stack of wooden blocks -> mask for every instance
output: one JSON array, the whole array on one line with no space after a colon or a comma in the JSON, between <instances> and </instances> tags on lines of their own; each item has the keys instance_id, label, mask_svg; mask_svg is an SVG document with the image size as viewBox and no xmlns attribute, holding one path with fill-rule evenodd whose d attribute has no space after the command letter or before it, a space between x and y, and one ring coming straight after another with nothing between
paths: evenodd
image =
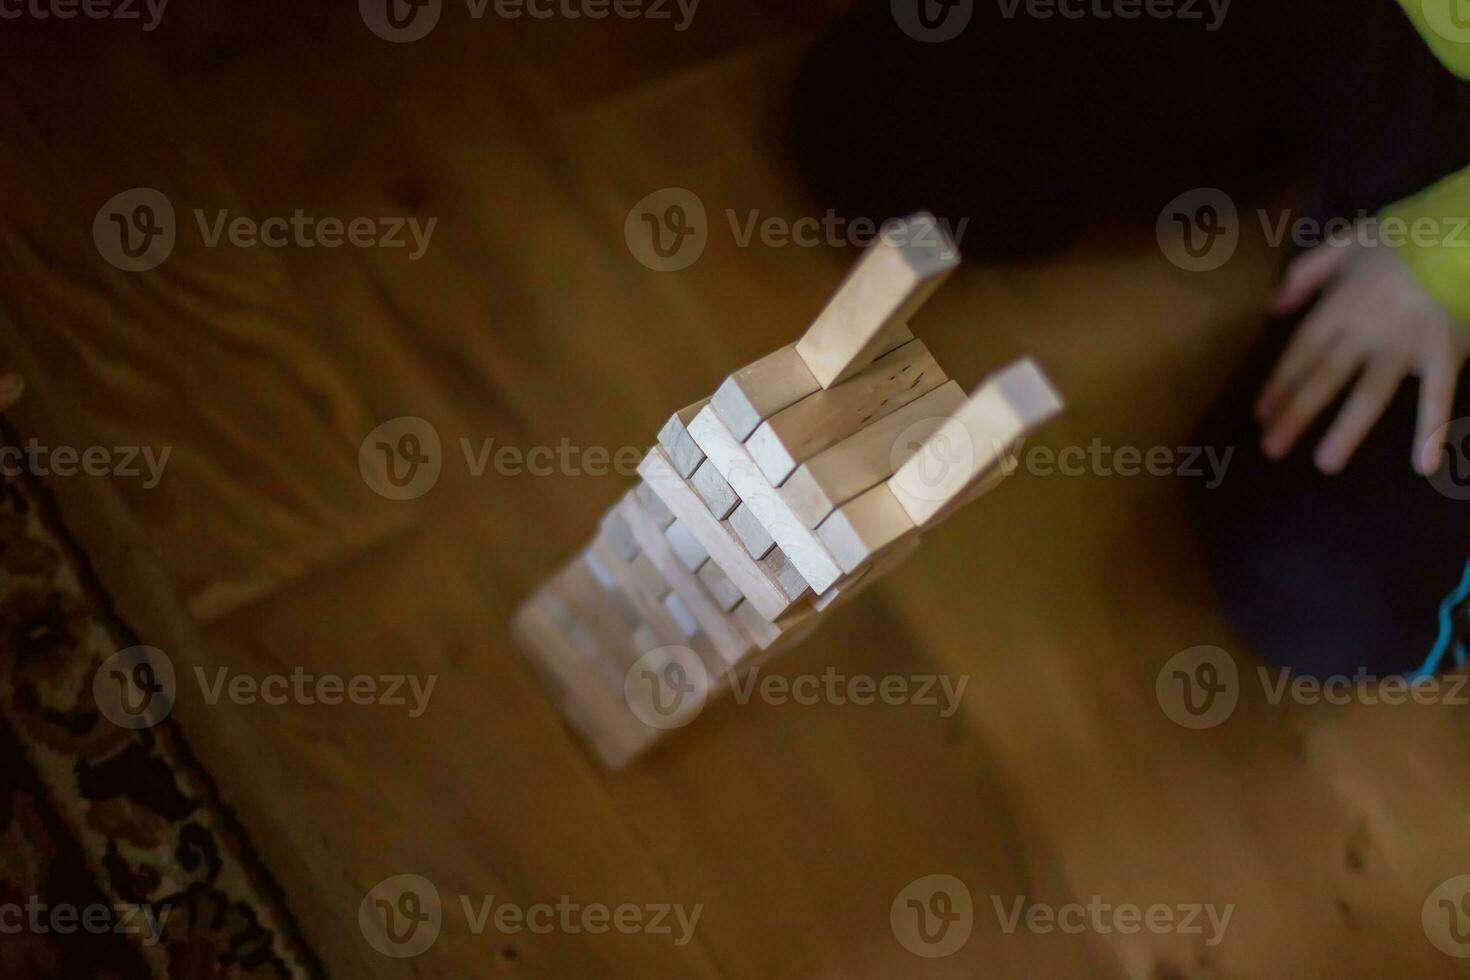
<instances>
[{"instance_id":1,"label":"stack of wooden blocks","mask_svg":"<svg viewBox=\"0 0 1470 980\"><path fill-rule=\"evenodd\" d=\"M738 676L807 635L828 612L875 582L912 554L924 532L1001 479L1005 452L1021 437L1061 409L1060 399L1031 360L1014 363L966 395L910 332L907 322L960 260L956 247L932 215L921 214L887 225L803 337L730 375L712 396L673 413L638 469L642 480L608 511L594 540L519 609L513 626L519 644L566 718L605 765L617 769L690 716Z\"/></svg>"}]
</instances>

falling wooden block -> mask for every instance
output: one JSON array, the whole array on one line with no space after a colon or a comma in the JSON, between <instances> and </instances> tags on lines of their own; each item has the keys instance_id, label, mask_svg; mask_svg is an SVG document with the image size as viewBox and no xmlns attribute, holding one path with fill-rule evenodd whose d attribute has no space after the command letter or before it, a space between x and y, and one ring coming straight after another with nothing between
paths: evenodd
<instances>
[{"instance_id":1,"label":"falling wooden block","mask_svg":"<svg viewBox=\"0 0 1470 980\"><path fill-rule=\"evenodd\" d=\"M820 386L827 389L859 373L877 357L912 338L905 324L960 261L958 248L932 214L922 213L886 224L803 337L794 347Z\"/></svg>"},{"instance_id":2,"label":"falling wooden block","mask_svg":"<svg viewBox=\"0 0 1470 980\"><path fill-rule=\"evenodd\" d=\"M772 622L793 605L774 577L749 557L724 524L714 517L690 486L677 474L662 447L654 446L639 465L639 473L695 537L757 611Z\"/></svg>"},{"instance_id":3,"label":"falling wooden block","mask_svg":"<svg viewBox=\"0 0 1470 980\"><path fill-rule=\"evenodd\" d=\"M706 587L720 609L728 614L743 598L741 593L716 562L707 561L698 569L697 576Z\"/></svg>"},{"instance_id":4,"label":"falling wooden block","mask_svg":"<svg viewBox=\"0 0 1470 980\"><path fill-rule=\"evenodd\" d=\"M821 387L793 345L788 345L731 374L716 391L710 402L721 419L738 440L746 439L763 420L815 392Z\"/></svg>"},{"instance_id":5,"label":"falling wooden block","mask_svg":"<svg viewBox=\"0 0 1470 980\"><path fill-rule=\"evenodd\" d=\"M741 503L731 514L728 520L730 527L752 558L761 559L775 546L775 542L766 528L753 513L747 504Z\"/></svg>"},{"instance_id":6,"label":"falling wooden block","mask_svg":"<svg viewBox=\"0 0 1470 980\"><path fill-rule=\"evenodd\" d=\"M813 531L800 521L753 462L746 450L714 412L707 408L690 421L689 431L706 455L706 465L718 468L746 506L790 559L813 590L821 592L841 577L842 571Z\"/></svg>"},{"instance_id":7,"label":"falling wooden block","mask_svg":"<svg viewBox=\"0 0 1470 980\"><path fill-rule=\"evenodd\" d=\"M773 487L781 485L802 462L941 386L947 378L921 340L913 340L877 359L855 376L841 384L819 391L766 419L745 442L745 447ZM699 443L699 435L691 427L690 432ZM696 414L692 427L701 416Z\"/></svg>"},{"instance_id":8,"label":"falling wooden block","mask_svg":"<svg viewBox=\"0 0 1470 980\"><path fill-rule=\"evenodd\" d=\"M984 382L962 406L929 435L888 481L889 487L915 525L925 525L965 492L968 487L994 470L1018 439L1059 412L1063 402L1032 359L1020 360Z\"/></svg>"},{"instance_id":9,"label":"falling wooden block","mask_svg":"<svg viewBox=\"0 0 1470 980\"><path fill-rule=\"evenodd\" d=\"M705 462L694 473L690 480L690 484L715 517L722 520L727 518L740 502L740 498L717 468Z\"/></svg>"},{"instance_id":10,"label":"falling wooden block","mask_svg":"<svg viewBox=\"0 0 1470 980\"><path fill-rule=\"evenodd\" d=\"M807 527L816 528L836 507L889 477L903 461L898 452L897 440L923 440L965 402L965 392L955 381L947 381L942 385L804 461L778 489L780 496Z\"/></svg>"},{"instance_id":11,"label":"falling wooden block","mask_svg":"<svg viewBox=\"0 0 1470 980\"><path fill-rule=\"evenodd\" d=\"M689 530L687 525L677 519L665 529L665 536L680 562L691 572L696 571L709 560L709 553Z\"/></svg>"},{"instance_id":12,"label":"falling wooden block","mask_svg":"<svg viewBox=\"0 0 1470 980\"><path fill-rule=\"evenodd\" d=\"M687 433L687 422L708 403L709 399L703 399L675 412L667 421L658 434L658 442L665 450L678 475L686 479L695 471L703 460L702 454Z\"/></svg>"}]
</instances>

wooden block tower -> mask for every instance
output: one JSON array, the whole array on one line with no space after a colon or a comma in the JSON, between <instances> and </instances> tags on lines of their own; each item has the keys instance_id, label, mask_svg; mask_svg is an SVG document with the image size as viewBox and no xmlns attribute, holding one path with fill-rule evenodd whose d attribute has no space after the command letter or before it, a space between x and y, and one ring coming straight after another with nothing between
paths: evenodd
<instances>
[{"instance_id":1,"label":"wooden block tower","mask_svg":"<svg viewBox=\"0 0 1470 980\"><path fill-rule=\"evenodd\" d=\"M922 213L887 225L801 339L732 373L710 397L673 413L638 469L642 480L606 513L593 540L521 607L512 625L519 645L566 719L605 766L618 769L667 733L683 725L732 680L808 634L832 608L870 586L913 553L922 534L999 481L1006 452L1016 441L1060 410L1062 401L1030 359L1011 364L966 395L908 328L909 319L959 262L957 247L933 216Z\"/></svg>"}]
</instances>

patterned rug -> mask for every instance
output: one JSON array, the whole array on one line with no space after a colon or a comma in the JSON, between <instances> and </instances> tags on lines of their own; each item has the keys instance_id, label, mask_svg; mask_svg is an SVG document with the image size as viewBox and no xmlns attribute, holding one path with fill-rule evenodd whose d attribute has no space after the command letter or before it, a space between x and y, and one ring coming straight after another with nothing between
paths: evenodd
<instances>
[{"instance_id":1,"label":"patterned rug","mask_svg":"<svg viewBox=\"0 0 1470 980\"><path fill-rule=\"evenodd\" d=\"M118 727L101 714L91 692L98 666L116 651L140 643L112 614L85 561L62 529L48 498L31 477L0 476L0 868L0 978L303 978L324 976L320 963L300 940L280 893L171 720L135 731Z\"/></svg>"}]
</instances>

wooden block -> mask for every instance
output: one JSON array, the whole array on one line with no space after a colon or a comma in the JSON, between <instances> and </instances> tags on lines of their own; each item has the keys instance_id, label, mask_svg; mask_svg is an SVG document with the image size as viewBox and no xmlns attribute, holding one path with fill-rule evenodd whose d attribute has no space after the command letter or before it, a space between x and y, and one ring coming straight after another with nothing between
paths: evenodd
<instances>
[{"instance_id":1,"label":"wooden block","mask_svg":"<svg viewBox=\"0 0 1470 980\"><path fill-rule=\"evenodd\" d=\"M667 592L667 587L657 595L652 595L646 585L639 581L640 573L635 572L631 564L622 562L613 551L605 536L600 535L591 546L592 553L612 573L623 593L633 605L643 623L651 629L661 645L683 645L688 640L661 602L661 595Z\"/></svg>"},{"instance_id":2,"label":"wooden block","mask_svg":"<svg viewBox=\"0 0 1470 980\"><path fill-rule=\"evenodd\" d=\"M788 554L779 548L773 548L771 552L760 561L777 580L788 597L795 600L805 595L810 586L791 560Z\"/></svg>"},{"instance_id":3,"label":"wooden block","mask_svg":"<svg viewBox=\"0 0 1470 980\"><path fill-rule=\"evenodd\" d=\"M793 345L788 345L733 373L721 384L710 401L719 417L739 441L747 438L763 420L815 392L821 387Z\"/></svg>"},{"instance_id":4,"label":"wooden block","mask_svg":"<svg viewBox=\"0 0 1470 980\"><path fill-rule=\"evenodd\" d=\"M655 446L639 465L639 472L679 520L684 523L709 554L757 611L769 620L775 620L793 604L772 575L749 557L724 524L714 517L690 486L678 474L662 448Z\"/></svg>"},{"instance_id":5,"label":"wooden block","mask_svg":"<svg viewBox=\"0 0 1470 980\"><path fill-rule=\"evenodd\" d=\"M709 466L707 460L694 473L690 480L690 484L715 517L722 520L727 518L740 502L740 498L723 476L717 467Z\"/></svg>"},{"instance_id":6,"label":"wooden block","mask_svg":"<svg viewBox=\"0 0 1470 980\"><path fill-rule=\"evenodd\" d=\"M1024 358L986 380L955 413L934 431L886 483L915 525L924 525L965 494L968 489L996 469L1014 442L1061 410L1063 402L1034 362Z\"/></svg>"},{"instance_id":7,"label":"wooden block","mask_svg":"<svg viewBox=\"0 0 1470 980\"><path fill-rule=\"evenodd\" d=\"M689 571L696 571L710 560L708 552L689 530L687 525L677 519L666 528L664 534L678 559Z\"/></svg>"},{"instance_id":8,"label":"wooden block","mask_svg":"<svg viewBox=\"0 0 1470 980\"><path fill-rule=\"evenodd\" d=\"M816 612L808 603L795 607L785 615L772 620L765 618L749 602L742 602L734 608L732 614L753 637L762 650L769 650L789 634L798 629L804 624L814 619Z\"/></svg>"},{"instance_id":9,"label":"wooden block","mask_svg":"<svg viewBox=\"0 0 1470 980\"><path fill-rule=\"evenodd\" d=\"M821 387L828 388L857 374L876 358L912 338L905 324L960 261L957 246L933 215L923 212L885 225L876 241L867 249L804 336L796 343L796 350Z\"/></svg>"},{"instance_id":10,"label":"wooden block","mask_svg":"<svg viewBox=\"0 0 1470 980\"><path fill-rule=\"evenodd\" d=\"M634 490L638 502L654 521L661 530L668 528L675 520L674 516L663 503L661 499L645 483L640 480Z\"/></svg>"},{"instance_id":11,"label":"wooden block","mask_svg":"<svg viewBox=\"0 0 1470 980\"><path fill-rule=\"evenodd\" d=\"M706 408L690 422L689 431L708 458L705 465L717 467L753 514L814 590L823 591L840 578L843 571L823 545L814 531L803 524L789 508L751 459L746 450L714 412Z\"/></svg>"},{"instance_id":12,"label":"wooden block","mask_svg":"<svg viewBox=\"0 0 1470 980\"><path fill-rule=\"evenodd\" d=\"M625 614L626 605L620 606L593 576L587 564L580 556L568 564L552 581L550 586L572 611L573 615L593 633L604 650L600 667L604 681L620 690L626 671L636 658L631 652L631 640L636 621L630 622Z\"/></svg>"},{"instance_id":13,"label":"wooden block","mask_svg":"<svg viewBox=\"0 0 1470 980\"><path fill-rule=\"evenodd\" d=\"M658 434L658 442L665 450L679 475L686 479L698 468L703 459L702 454L687 433L687 422L708 403L709 399L704 399L681 409L670 417Z\"/></svg>"},{"instance_id":14,"label":"wooden block","mask_svg":"<svg viewBox=\"0 0 1470 980\"><path fill-rule=\"evenodd\" d=\"M780 496L807 527L816 528L834 508L888 478L903 461L896 442L902 437L907 441L924 439L965 402L966 395L959 384L950 380L916 400L872 423L803 462L778 489Z\"/></svg>"},{"instance_id":15,"label":"wooden block","mask_svg":"<svg viewBox=\"0 0 1470 980\"><path fill-rule=\"evenodd\" d=\"M512 633L526 660L541 680L565 720L603 765L611 769L621 768L657 741L666 732L644 724L629 709L621 690L615 692L591 676L592 669L583 659L572 641L546 607L542 595L525 604L512 621Z\"/></svg>"},{"instance_id":16,"label":"wooden block","mask_svg":"<svg viewBox=\"0 0 1470 980\"><path fill-rule=\"evenodd\" d=\"M761 559L775 546L775 542L763 524L756 518L748 505L742 502L731 514L728 521L730 527L752 558Z\"/></svg>"},{"instance_id":17,"label":"wooden block","mask_svg":"<svg viewBox=\"0 0 1470 980\"><path fill-rule=\"evenodd\" d=\"M690 571L676 554L672 541L659 529L655 520L641 505L641 501L635 498L625 498L620 504L624 517L643 551L669 582L673 590L671 594L677 595L721 657L721 670L740 661L752 648L754 640L726 615L728 609L707 590L703 582ZM679 612L671 607L669 612L678 620ZM703 564L710 567L714 564L705 559ZM737 589L736 602L740 599Z\"/></svg>"},{"instance_id":18,"label":"wooden block","mask_svg":"<svg viewBox=\"0 0 1470 980\"><path fill-rule=\"evenodd\" d=\"M908 559L918 548L920 541L919 534L913 534L903 539L876 560L864 565L823 593L812 598L812 605L820 612L846 603L871 586Z\"/></svg>"},{"instance_id":19,"label":"wooden block","mask_svg":"<svg viewBox=\"0 0 1470 980\"><path fill-rule=\"evenodd\" d=\"M648 596L655 599L661 599L669 593L671 588L668 582L652 562L648 555L640 551L627 566L639 588Z\"/></svg>"},{"instance_id":20,"label":"wooden block","mask_svg":"<svg viewBox=\"0 0 1470 980\"><path fill-rule=\"evenodd\" d=\"M879 484L833 511L818 529L818 535L846 573L851 573L917 528L886 482Z\"/></svg>"},{"instance_id":21,"label":"wooden block","mask_svg":"<svg viewBox=\"0 0 1470 980\"><path fill-rule=\"evenodd\" d=\"M610 510L601 519L600 526L602 533L606 535L618 556L625 562L630 562L637 556L638 548L623 520L614 512Z\"/></svg>"},{"instance_id":22,"label":"wooden block","mask_svg":"<svg viewBox=\"0 0 1470 980\"><path fill-rule=\"evenodd\" d=\"M743 599L741 592L730 580L716 562L706 561L698 570L697 575L722 611L728 613Z\"/></svg>"},{"instance_id":23,"label":"wooden block","mask_svg":"<svg viewBox=\"0 0 1470 980\"><path fill-rule=\"evenodd\" d=\"M665 607L678 625L684 632L685 636L692 639L701 632L700 624L676 591L671 591L662 599Z\"/></svg>"},{"instance_id":24,"label":"wooden block","mask_svg":"<svg viewBox=\"0 0 1470 980\"><path fill-rule=\"evenodd\" d=\"M801 463L944 384L946 377L921 340L914 340L878 358L862 372L839 385L818 392L769 417L744 444L771 484L780 486Z\"/></svg>"}]
</instances>

